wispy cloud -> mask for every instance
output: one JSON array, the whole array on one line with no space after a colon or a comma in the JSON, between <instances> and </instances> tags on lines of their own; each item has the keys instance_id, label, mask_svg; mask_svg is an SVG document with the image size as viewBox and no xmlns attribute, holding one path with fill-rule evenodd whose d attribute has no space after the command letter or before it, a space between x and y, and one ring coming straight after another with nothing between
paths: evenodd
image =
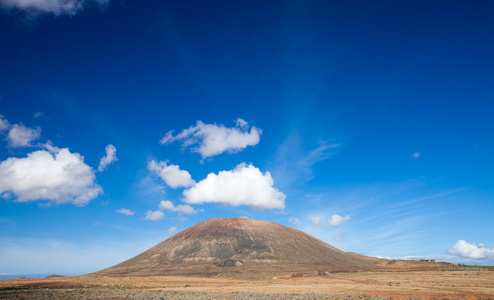
<instances>
[{"instance_id":1,"label":"wispy cloud","mask_svg":"<svg viewBox=\"0 0 494 300\"><path fill-rule=\"evenodd\" d=\"M316 147L307 149L300 135L295 131L290 134L278 148L274 159L271 164L270 168L273 172L274 177L278 179L283 186L293 186L297 184L302 184L313 179L313 168L316 164L329 158L335 154L340 146L338 143L331 143L327 141L323 141Z\"/></svg>"},{"instance_id":2,"label":"wispy cloud","mask_svg":"<svg viewBox=\"0 0 494 300\"><path fill-rule=\"evenodd\" d=\"M177 135L173 137L173 131L169 131L160 141L161 144L168 144L178 140L183 140L182 147L185 148L198 144L190 150L201 154L203 159L217 155L226 152L232 153L240 151L249 146L253 146L259 143L262 131L253 125L248 131L248 123L241 119L237 119L236 123L236 127L228 128L223 125L210 124L206 124L198 120L196 125L183 130Z\"/></svg>"},{"instance_id":3,"label":"wispy cloud","mask_svg":"<svg viewBox=\"0 0 494 300\"><path fill-rule=\"evenodd\" d=\"M120 208L122 209L117 209L116 212L117 212L124 215L131 216L135 214L136 212L126 208Z\"/></svg>"},{"instance_id":4,"label":"wispy cloud","mask_svg":"<svg viewBox=\"0 0 494 300\"><path fill-rule=\"evenodd\" d=\"M418 158L422 155L421 154L420 152L416 152L411 155L409 156L413 158Z\"/></svg>"},{"instance_id":5,"label":"wispy cloud","mask_svg":"<svg viewBox=\"0 0 494 300\"><path fill-rule=\"evenodd\" d=\"M110 144L106 146L105 150L106 154L105 156L101 158L100 163L98 169L98 171L102 172L103 171L107 168L108 165L118 160L116 156L116 148L111 144Z\"/></svg>"},{"instance_id":6,"label":"wispy cloud","mask_svg":"<svg viewBox=\"0 0 494 300\"><path fill-rule=\"evenodd\" d=\"M8 130L11 126L7 119L2 115L0 115L0 132L6 130Z\"/></svg>"},{"instance_id":7,"label":"wispy cloud","mask_svg":"<svg viewBox=\"0 0 494 300\"><path fill-rule=\"evenodd\" d=\"M0 6L6 9L16 9L21 11L30 16L36 16L40 14L67 15L74 15L81 11L89 5L93 5L104 6L108 4L110 0L0 0Z\"/></svg>"},{"instance_id":8,"label":"wispy cloud","mask_svg":"<svg viewBox=\"0 0 494 300\"><path fill-rule=\"evenodd\" d=\"M174 234L179 230L175 227L173 226L169 228L166 232L167 234L172 235Z\"/></svg>"},{"instance_id":9,"label":"wispy cloud","mask_svg":"<svg viewBox=\"0 0 494 300\"><path fill-rule=\"evenodd\" d=\"M289 218L288 222L289 220L289 222L299 226L300 224L301 226L302 222L300 219L292 217L293 218Z\"/></svg>"},{"instance_id":10,"label":"wispy cloud","mask_svg":"<svg viewBox=\"0 0 494 300\"><path fill-rule=\"evenodd\" d=\"M311 224L318 227L322 227L322 225L321 218L317 216L310 216L309 219Z\"/></svg>"},{"instance_id":11,"label":"wispy cloud","mask_svg":"<svg viewBox=\"0 0 494 300\"><path fill-rule=\"evenodd\" d=\"M36 112L35 111L34 118L37 119L44 118L45 116L46 115L42 112L38 112L40 111Z\"/></svg>"},{"instance_id":12,"label":"wispy cloud","mask_svg":"<svg viewBox=\"0 0 494 300\"><path fill-rule=\"evenodd\" d=\"M145 215L146 215L145 218L147 220L155 221L162 220L164 217L164 213L158 210L159 211L154 211L148 210Z\"/></svg>"},{"instance_id":13,"label":"wispy cloud","mask_svg":"<svg viewBox=\"0 0 494 300\"><path fill-rule=\"evenodd\" d=\"M195 214L198 212L194 208L189 205L185 205L181 204L176 206L170 201L166 200L162 200L159 205L160 210L162 211L167 210L181 213L186 214Z\"/></svg>"}]
</instances>

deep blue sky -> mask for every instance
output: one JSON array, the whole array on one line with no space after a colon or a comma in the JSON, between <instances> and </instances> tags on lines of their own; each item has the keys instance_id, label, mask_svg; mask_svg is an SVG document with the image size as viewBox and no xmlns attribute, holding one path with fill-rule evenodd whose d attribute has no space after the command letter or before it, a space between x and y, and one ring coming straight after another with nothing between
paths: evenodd
<instances>
[{"instance_id":1,"label":"deep blue sky","mask_svg":"<svg viewBox=\"0 0 494 300\"><path fill-rule=\"evenodd\" d=\"M203 220L219 217L248 217L276 222L304 230L340 249L374 256L393 257L433 257L439 260L477 264L494 264L494 21L494 4L489 1L212 1L98 0L99 4L88 0L79 9L63 9L40 2L22 7L16 0L0 0L0 126L0 196L0 274L53 273L76 274L99 270L136 255L173 234ZM148 166L151 161L177 166L195 181L174 188ZM216 155L206 155L198 149L210 135L223 130L239 135L222 149L218 140L206 145L218 150ZM217 203L207 203L203 187L215 185L205 178L211 173L219 177L231 174L233 179L219 182ZM240 170L249 171L266 185L244 187ZM97 170L108 145L115 146L117 160ZM71 173L74 164L59 168L54 157L61 153L74 160L81 173ZM176 135L193 125L198 134L181 138ZM172 129L175 141L159 142ZM82 174L90 182L74 189ZM158 206L162 200L173 202L173 209ZM132 212L132 216L116 212L123 207ZM241 144L250 133L254 140ZM258 192L267 191L270 196L262 198ZM186 141L198 143L182 147ZM77 196L86 201L77 204Z\"/></svg>"}]
</instances>

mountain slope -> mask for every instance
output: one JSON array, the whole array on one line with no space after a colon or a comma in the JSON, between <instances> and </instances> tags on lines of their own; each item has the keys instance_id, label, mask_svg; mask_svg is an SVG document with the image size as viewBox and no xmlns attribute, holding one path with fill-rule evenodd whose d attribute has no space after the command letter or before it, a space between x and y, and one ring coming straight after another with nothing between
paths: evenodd
<instances>
[{"instance_id":1,"label":"mountain slope","mask_svg":"<svg viewBox=\"0 0 494 300\"><path fill-rule=\"evenodd\" d=\"M199 223L183 231L164 241L135 257L110 268L95 273L95 275L120 276L195 274L211 274L229 272L247 272L277 270L295 271L299 269L312 269L336 270L365 267L373 264L372 260L343 252L301 231L275 223L257 220L241 218L231 218L229 219L213 219Z\"/></svg>"}]
</instances>

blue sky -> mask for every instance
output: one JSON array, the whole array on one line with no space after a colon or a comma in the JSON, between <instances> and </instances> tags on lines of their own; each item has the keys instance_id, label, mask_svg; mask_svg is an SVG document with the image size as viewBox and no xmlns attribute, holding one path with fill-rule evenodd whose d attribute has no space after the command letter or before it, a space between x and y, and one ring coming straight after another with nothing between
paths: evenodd
<instances>
[{"instance_id":1,"label":"blue sky","mask_svg":"<svg viewBox=\"0 0 494 300\"><path fill-rule=\"evenodd\" d=\"M132 257L187 227L211 218L246 217L275 222L303 230L340 249L374 256L400 258L427 257L464 264L494 264L494 77L493 4L485 1L417 1L402 4L395 1L144 1L129 0L37 1L0 0L0 258L0 274L60 273L69 275L97 271Z\"/></svg>"}]
</instances>

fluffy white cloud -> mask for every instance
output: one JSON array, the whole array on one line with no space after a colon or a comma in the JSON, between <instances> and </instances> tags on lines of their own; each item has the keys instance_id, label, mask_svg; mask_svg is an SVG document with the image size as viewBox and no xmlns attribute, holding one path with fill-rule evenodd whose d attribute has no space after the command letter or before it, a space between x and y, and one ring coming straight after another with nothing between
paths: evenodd
<instances>
[{"instance_id":1,"label":"fluffy white cloud","mask_svg":"<svg viewBox=\"0 0 494 300\"><path fill-rule=\"evenodd\" d=\"M116 156L116 148L111 144L110 144L105 147L106 154L105 156L101 158L100 163L98 169L98 171L103 172L101 171L105 170L108 165L118 160Z\"/></svg>"},{"instance_id":2,"label":"fluffy white cloud","mask_svg":"<svg viewBox=\"0 0 494 300\"><path fill-rule=\"evenodd\" d=\"M56 203L72 203L78 206L82 206L86 205L104 191L95 181L95 177L93 169L84 163L84 158L77 153L71 153L67 148L57 149L53 154L45 150L34 151L30 153L24 158L10 158L0 163L0 194L7 193L12 193L17 197L16 202L24 202L40 200L47 200Z\"/></svg>"},{"instance_id":3,"label":"fluffy white cloud","mask_svg":"<svg viewBox=\"0 0 494 300\"><path fill-rule=\"evenodd\" d=\"M233 171L220 171L218 174L210 173L207 178L199 182L194 186L183 192L185 202L191 204L216 203L222 203L234 206L245 205L255 209L284 209L286 196L273 186L274 182L271 175L268 171L263 174L260 170L252 165L247 165L243 163L237 166Z\"/></svg>"},{"instance_id":4,"label":"fluffy white cloud","mask_svg":"<svg viewBox=\"0 0 494 300\"><path fill-rule=\"evenodd\" d=\"M346 215L347 216L343 217L337 214L333 214L328 220L328 223L332 226L337 226L346 221L350 220L350 216Z\"/></svg>"},{"instance_id":5,"label":"fluffy white cloud","mask_svg":"<svg viewBox=\"0 0 494 300\"><path fill-rule=\"evenodd\" d=\"M153 211L149 210L146 212L146 216L145 219L155 221L162 220L164 217L164 213L158 210L159 211Z\"/></svg>"},{"instance_id":6,"label":"fluffy white cloud","mask_svg":"<svg viewBox=\"0 0 494 300\"><path fill-rule=\"evenodd\" d=\"M469 258L480 259L488 258L490 259L494 259L494 248L490 249L486 248L484 244L477 245L469 243L464 240L459 240L456 244L449 248L447 252L452 255L465 257Z\"/></svg>"},{"instance_id":7,"label":"fluffy white cloud","mask_svg":"<svg viewBox=\"0 0 494 300\"><path fill-rule=\"evenodd\" d=\"M315 226L321 227L322 225L320 217L317 216L313 217L315 216L310 216L309 218L311 223Z\"/></svg>"},{"instance_id":8,"label":"fluffy white cloud","mask_svg":"<svg viewBox=\"0 0 494 300\"><path fill-rule=\"evenodd\" d=\"M0 5L8 9L18 9L23 11L28 14L33 15L45 13L50 13L56 15L74 15L83 9L90 4L105 5L110 2L107 0L0 0Z\"/></svg>"},{"instance_id":9,"label":"fluffy white cloud","mask_svg":"<svg viewBox=\"0 0 494 300\"><path fill-rule=\"evenodd\" d=\"M236 127L228 128L222 125L210 124L206 124L198 120L196 125L182 131L178 135L174 136L172 131L168 132L160 141L161 144L167 144L179 140L183 140L182 146L185 148L197 144L199 144L191 149L194 152L200 153L203 159L217 155L226 152L234 153L240 151L248 146L253 146L259 143L262 131L254 126L249 129L247 122L240 118L236 120Z\"/></svg>"},{"instance_id":10,"label":"fluffy white cloud","mask_svg":"<svg viewBox=\"0 0 494 300\"><path fill-rule=\"evenodd\" d=\"M300 219L296 218L292 218L294 217L291 218L290 217L288 221L296 225L301 225L302 223Z\"/></svg>"},{"instance_id":11,"label":"fluffy white cloud","mask_svg":"<svg viewBox=\"0 0 494 300\"><path fill-rule=\"evenodd\" d=\"M195 180L192 180L191 176L188 171L184 170L180 170L179 166L171 164L168 166L166 161L162 162L157 162L153 160L148 163L148 169L153 172L157 174L160 178L164 180L166 184L172 188L185 187L189 187L195 184Z\"/></svg>"},{"instance_id":12,"label":"fluffy white cloud","mask_svg":"<svg viewBox=\"0 0 494 300\"><path fill-rule=\"evenodd\" d=\"M410 156L413 158L419 158L420 156L420 152L417 152L413 154Z\"/></svg>"},{"instance_id":13,"label":"fluffy white cloud","mask_svg":"<svg viewBox=\"0 0 494 300\"><path fill-rule=\"evenodd\" d=\"M187 214L196 214L197 212L194 208L189 205L180 205L174 206L174 204L170 201L166 200L162 200L159 205L160 210L168 210L182 213Z\"/></svg>"},{"instance_id":14,"label":"fluffy white cloud","mask_svg":"<svg viewBox=\"0 0 494 300\"><path fill-rule=\"evenodd\" d=\"M122 209L117 209L116 212L129 216L131 216L135 214L135 211L133 211L129 209L125 208L120 208Z\"/></svg>"},{"instance_id":15,"label":"fluffy white cloud","mask_svg":"<svg viewBox=\"0 0 494 300\"><path fill-rule=\"evenodd\" d=\"M14 124L10 129L7 136L7 140L10 147L32 147L31 142L38 139L40 136L41 130L39 127L35 129L29 128L21 124Z\"/></svg>"},{"instance_id":16,"label":"fluffy white cloud","mask_svg":"<svg viewBox=\"0 0 494 300\"><path fill-rule=\"evenodd\" d=\"M5 118L3 115L0 115L0 131L3 131L9 129L11 125L10 124Z\"/></svg>"}]
</instances>

